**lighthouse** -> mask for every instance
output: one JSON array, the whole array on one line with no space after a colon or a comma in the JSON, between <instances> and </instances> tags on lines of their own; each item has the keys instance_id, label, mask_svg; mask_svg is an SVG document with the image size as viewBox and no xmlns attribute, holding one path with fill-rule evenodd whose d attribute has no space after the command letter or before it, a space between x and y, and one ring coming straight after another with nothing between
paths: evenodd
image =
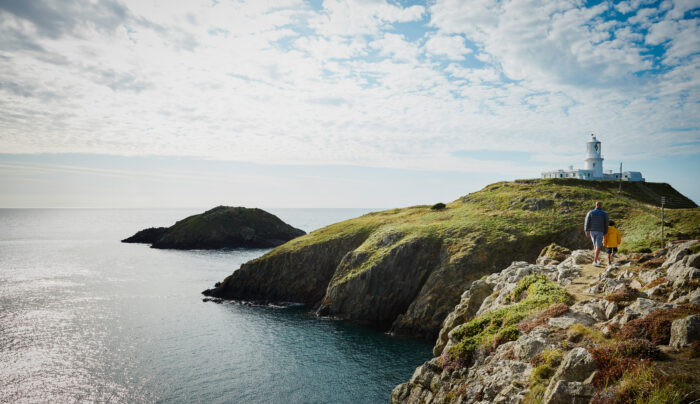
<instances>
[{"instance_id":1,"label":"lighthouse","mask_svg":"<svg viewBox=\"0 0 700 404\"><path fill-rule=\"evenodd\" d=\"M645 180L641 173L636 171L627 171L615 173L611 170L603 171L603 158L601 152L601 143L594 134L591 134L591 138L586 144L586 154L584 160L584 169L576 169L572 166L565 170L561 169L554 171L541 172L542 178L574 178L586 180L609 180L637 182L644 182Z\"/></svg>"},{"instance_id":2,"label":"lighthouse","mask_svg":"<svg viewBox=\"0 0 700 404\"><path fill-rule=\"evenodd\" d=\"M591 179L603 179L603 159L601 153L601 142L597 140L594 134L591 134L591 140L586 144L587 148L584 169L591 171Z\"/></svg>"}]
</instances>

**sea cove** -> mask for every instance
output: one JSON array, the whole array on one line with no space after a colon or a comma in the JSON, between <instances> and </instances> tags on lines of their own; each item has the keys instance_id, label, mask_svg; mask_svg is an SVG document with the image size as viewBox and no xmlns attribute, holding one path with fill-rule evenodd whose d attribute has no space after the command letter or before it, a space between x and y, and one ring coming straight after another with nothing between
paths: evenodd
<instances>
[{"instance_id":1,"label":"sea cove","mask_svg":"<svg viewBox=\"0 0 700 404\"><path fill-rule=\"evenodd\" d=\"M387 402L393 387L409 378L416 366L430 358L432 344L418 340L391 337L377 331L349 323L320 319L301 308L258 307L231 303L202 303L201 290L228 275L241 264L269 250L167 251L118 242L125 235L151 225L169 226L180 218L202 210L0 209L0 225L0 353L4 361L0 369L0 402L63 402L86 401L139 402L317 402L358 403ZM270 209L282 220L308 232L325 225L366 213L367 209Z\"/></svg>"}]
</instances>

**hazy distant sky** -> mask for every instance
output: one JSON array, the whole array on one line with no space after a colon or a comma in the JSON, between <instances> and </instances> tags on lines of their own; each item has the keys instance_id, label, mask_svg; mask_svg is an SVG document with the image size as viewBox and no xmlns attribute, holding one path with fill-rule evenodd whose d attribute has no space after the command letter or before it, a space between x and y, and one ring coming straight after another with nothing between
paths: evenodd
<instances>
[{"instance_id":1,"label":"hazy distant sky","mask_svg":"<svg viewBox=\"0 0 700 404\"><path fill-rule=\"evenodd\" d=\"M544 170L582 165L585 143L593 131L602 142L606 168L642 171L649 181L666 181L700 203L700 4L697 0L633 1L519 0L349 1L105 0L0 0L0 206L91 206L206 207L219 204L271 207L391 207L451 200L497 180L536 177Z\"/></svg>"}]
</instances>

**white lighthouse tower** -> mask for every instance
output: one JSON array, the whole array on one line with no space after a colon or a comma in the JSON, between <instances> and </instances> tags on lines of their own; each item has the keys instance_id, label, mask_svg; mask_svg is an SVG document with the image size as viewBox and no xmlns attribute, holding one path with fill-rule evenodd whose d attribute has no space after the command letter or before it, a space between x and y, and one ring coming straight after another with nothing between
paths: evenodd
<instances>
[{"instance_id":1,"label":"white lighthouse tower","mask_svg":"<svg viewBox=\"0 0 700 404\"><path fill-rule=\"evenodd\" d=\"M603 158L601 154L601 142L596 139L595 135L591 134L591 139L587 143L586 155L584 160L585 164L585 169L574 169L573 166L569 166L568 170L558 169L560 170L542 172L542 178L574 178L586 180L608 180L638 182L644 182L645 180L641 172L633 171L628 171L615 173L611 170L603 171Z\"/></svg>"},{"instance_id":2,"label":"white lighthouse tower","mask_svg":"<svg viewBox=\"0 0 700 404\"><path fill-rule=\"evenodd\" d=\"M601 142L597 140L594 134L591 134L591 140L587 144L587 152L586 157L584 161L585 165L584 170L591 170L591 178L603 178L603 159L601 155Z\"/></svg>"}]
</instances>

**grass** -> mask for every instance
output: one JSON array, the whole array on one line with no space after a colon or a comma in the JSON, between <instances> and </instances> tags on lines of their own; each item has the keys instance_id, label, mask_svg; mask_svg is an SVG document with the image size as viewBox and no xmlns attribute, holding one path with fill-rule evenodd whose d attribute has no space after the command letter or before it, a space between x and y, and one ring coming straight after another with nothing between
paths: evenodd
<instances>
[{"instance_id":1,"label":"grass","mask_svg":"<svg viewBox=\"0 0 700 404\"><path fill-rule=\"evenodd\" d=\"M577 343L583 340L584 341L590 344L605 344L609 342L603 335L601 331L583 325L583 324L578 323L574 324L567 329L567 340L574 343Z\"/></svg>"},{"instance_id":2,"label":"grass","mask_svg":"<svg viewBox=\"0 0 700 404\"><path fill-rule=\"evenodd\" d=\"M564 354L560 349L548 349L534 356L530 362L534 368L530 377L530 383L529 388L530 392L526 398L525 404L535 403L539 403L543 402L545 392L550 380L563 358Z\"/></svg>"},{"instance_id":3,"label":"grass","mask_svg":"<svg viewBox=\"0 0 700 404\"><path fill-rule=\"evenodd\" d=\"M686 374L679 374L670 376L655 369L651 364L646 363L624 372L618 385L608 391L602 390L594 397L592 402L598 404L626 404L631 403L658 404L677 404L694 402L700 397L697 390L692 387L694 376Z\"/></svg>"},{"instance_id":4,"label":"grass","mask_svg":"<svg viewBox=\"0 0 700 404\"><path fill-rule=\"evenodd\" d=\"M449 350L449 360L465 366L471 361L475 350L482 348L491 350L503 343L517 339L520 335L517 325L523 320L537 311L546 308L555 303L571 304L574 298L567 293L565 289L549 281L541 275L528 275L520 281L516 289L513 293L513 299L516 300L522 297L520 301L509 306L486 313L464 324L453 333L453 338L459 342Z\"/></svg>"},{"instance_id":5,"label":"grass","mask_svg":"<svg viewBox=\"0 0 700 404\"><path fill-rule=\"evenodd\" d=\"M618 183L604 181L588 181L572 179L538 179L512 182L499 182L445 204L445 208L435 209L429 205L408 207L369 213L359 217L330 225L288 242L256 260L265 260L278 254L291 254L309 247L320 246L324 248L349 248L348 252L357 249L368 254L343 276L336 277L336 282L344 282L376 266L391 249L415 237L427 237L438 241L442 252L447 258L441 261L447 266L462 260L471 260L470 265L480 271L495 270L513 260L534 260L542 248L555 241L569 248L581 248L589 246L581 228L586 213L597 199L603 201L605 209L617 223L623 238L621 251L636 251L658 244L660 240L660 212L654 195L664 195L683 202L685 206L695 206L667 184L645 183L642 190L639 184L623 183L622 193L618 194ZM666 209L666 219L670 233L668 241L684 236L700 237L700 207L684 209ZM377 242L384 234L400 233L404 237L393 245L387 245ZM533 201L552 201L537 205ZM353 243L340 243L350 238ZM540 206L538 210L531 210L534 205Z\"/></svg>"}]
</instances>

